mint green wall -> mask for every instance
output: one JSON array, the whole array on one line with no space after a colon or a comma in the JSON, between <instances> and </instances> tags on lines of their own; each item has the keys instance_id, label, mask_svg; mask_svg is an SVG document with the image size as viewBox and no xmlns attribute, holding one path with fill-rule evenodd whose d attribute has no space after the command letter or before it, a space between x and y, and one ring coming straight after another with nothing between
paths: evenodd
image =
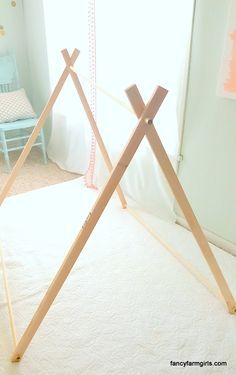
<instances>
[{"instance_id":1,"label":"mint green wall","mask_svg":"<svg viewBox=\"0 0 236 375\"><path fill-rule=\"evenodd\" d=\"M31 80L29 74L29 68L27 54L24 23L22 1L20 0L17 1L17 7L11 7L11 1L5 0L0 0L0 25L3 25L6 33L4 37L0 37L0 55L6 54L10 52L15 54L17 61L19 73L21 84L27 91L28 95L31 95Z\"/></svg>"},{"instance_id":2,"label":"mint green wall","mask_svg":"<svg viewBox=\"0 0 236 375\"><path fill-rule=\"evenodd\" d=\"M32 100L36 111L39 115L41 113L49 97L50 93L49 75L47 51L44 19L43 0L23 0L23 14L25 27L27 52L29 64L30 74L32 85ZM51 129L50 122L50 117L45 126L46 140L48 141Z\"/></svg>"},{"instance_id":3,"label":"mint green wall","mask_svg":"<svg viewBox=\"0 0 236 375\"><path fill-rule=\"evenodd\" d=\"M223 238L236 244L236 113L236 101L221 98L216 96L217 81L223 50L223 43L230 0L219 1L213 0L196 0L196 8L194 20L192 50L190 65L189 87L187 95L186 110L182 147L181 152L184 158L179 167L179 176L200 222L204 228Z\"/></svg>"},{"instance_id":4,"label":"mint green wall","mask_svg":"<svg viewBox=\"0 0 236 375\"><path fill-rule=\"evenodd\" d=\"M0 25L3 25L6 33L4 37L0 37L0 56L10 52L15 54L17 62L21 84L21 86L25 88L37 114L40 114L48 99L50 90L46 41L45 35L43 7L42 0L17 0L16 8L11 6L11 1L7 0L0 0ZM50 135L50 118L45 128L46 132L46 140L48 140Z\"/></svg>"}]
</instances>

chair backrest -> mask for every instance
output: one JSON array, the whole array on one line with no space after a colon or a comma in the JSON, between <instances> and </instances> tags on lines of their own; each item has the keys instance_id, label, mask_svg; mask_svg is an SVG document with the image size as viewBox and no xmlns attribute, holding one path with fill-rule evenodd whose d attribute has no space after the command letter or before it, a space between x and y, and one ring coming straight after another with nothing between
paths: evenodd
<instances>
[{"instance_id":1,"label":"chair backrest","mask_svg":"<svg viewBox=\"0 0 236 375\"><path fill-rule=\"evenodd\" d=\"M0 92L8 92L16 90L20 88L19 80L16 62L14 55L9 55L5 56L1 56L0 59Z\"/></svg>"}]
</instances>

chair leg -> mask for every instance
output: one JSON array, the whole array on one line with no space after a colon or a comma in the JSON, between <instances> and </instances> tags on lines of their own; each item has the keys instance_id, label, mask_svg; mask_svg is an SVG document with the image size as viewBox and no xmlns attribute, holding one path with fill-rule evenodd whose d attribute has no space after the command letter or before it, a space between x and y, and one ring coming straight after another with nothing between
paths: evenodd
<instances>
[{"instance_id":1,"label":"chair leg","mask_svg":"<svg viewBox=\"0 0 236 375\"><path fill-rule=\"evenodd\" d=\"M25 135L25 131L22 129L19 130L20 134L20 138L21 137ZM24 140L22 139L20 139L20 145L23 149L24 147Z\"/></svg>"},{"instance_id":2,"label":"chair leg","mask_svg":"<svg viewBox=\"0 0 236 375\"><path fill-rule=\"evenodd\" d=\"M43 128L40 133L41 145L41 151L42 149L44 163L47 164L47 158L46 149L45 140Z\"/></svg>"},{"instance_id":3,"label":"chair leg","mask_svg":"<svg viewBox=\"0 0 236 375\"><path fill-rule=\"evenodd\" d=\"M8 152L7 143L5 135L5 133L6 132L2 131L0 133L1 143L2 141L2 147L4 155L6 170L9 173L11 169L11 166Z\"/></svg>"}]
</instances>

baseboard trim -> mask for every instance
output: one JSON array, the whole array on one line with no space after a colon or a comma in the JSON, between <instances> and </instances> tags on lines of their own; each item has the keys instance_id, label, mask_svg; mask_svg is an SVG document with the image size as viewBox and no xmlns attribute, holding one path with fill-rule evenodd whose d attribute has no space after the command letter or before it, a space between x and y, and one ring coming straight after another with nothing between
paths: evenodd
<instances>
[{"instance_id":1,"label":"baseboard trim","mask_svg":"<svg viewBox=\"0 0 236 375\"><path fill-rule=\"evenodd\" d=\"M204 228L202 228L205 235L208 241L214 245L229 253L234 256L236 256L236 245L231 242L224 239L209 231ZM177 216L176 219L176 223L184 227L189 230L189 227L187 223L186 219L183 218L179 216Z\"/></svg>"}]
</instances>

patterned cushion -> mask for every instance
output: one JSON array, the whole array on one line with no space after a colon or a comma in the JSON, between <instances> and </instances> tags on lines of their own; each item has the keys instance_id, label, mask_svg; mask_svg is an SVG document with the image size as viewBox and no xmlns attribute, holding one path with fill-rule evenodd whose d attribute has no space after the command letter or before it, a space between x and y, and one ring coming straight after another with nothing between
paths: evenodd
<instances>
[{"instance_id":1,"label":"patterned cushion","mask_svg":"<svg viewBox=\"0 0 236 375\"><path fill-rule=\"evenodd\" d=\"M0 93L0 123L13 122L18 120L32 118L37 117L27 97L24 88L16 91L4 93Z\"/></svg>"}]
</instances>

